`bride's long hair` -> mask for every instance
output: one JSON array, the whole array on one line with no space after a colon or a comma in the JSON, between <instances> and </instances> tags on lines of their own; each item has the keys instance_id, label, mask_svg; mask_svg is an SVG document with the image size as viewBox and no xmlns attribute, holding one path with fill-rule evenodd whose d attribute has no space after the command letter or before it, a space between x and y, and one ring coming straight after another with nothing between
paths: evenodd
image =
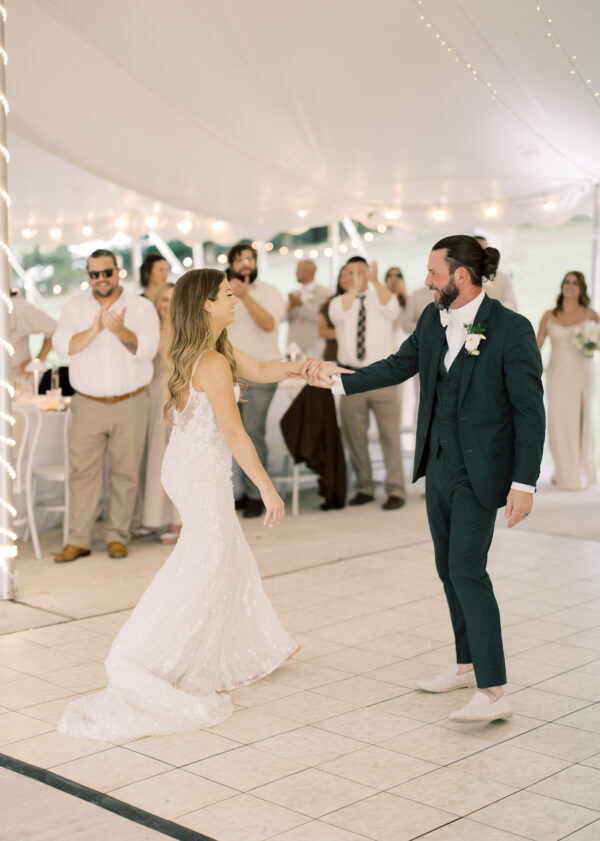
<instances>
[{"instance_id":1,"label":"bride's long hair","mask_svg":"<svg viewBox=\"0 0 600 841\"><path fill-rule=\"evenodd\" d=\"M172 333L168 351L169 375L167 382L167 399L163 409L164 418L169 423L173 423L172 414L174 410L183 410L182 397L190 383L194 364L202 352L214 346L216 350L224 355L230 366L234 383L239 383L233 349L224 328L215 341L210 317L204 306L207 300L216 301L222 281L227 277L222 271L212 269L189 270L176 282L170 306L170 316L172 324Z\"/></svg>"}]
</instances>

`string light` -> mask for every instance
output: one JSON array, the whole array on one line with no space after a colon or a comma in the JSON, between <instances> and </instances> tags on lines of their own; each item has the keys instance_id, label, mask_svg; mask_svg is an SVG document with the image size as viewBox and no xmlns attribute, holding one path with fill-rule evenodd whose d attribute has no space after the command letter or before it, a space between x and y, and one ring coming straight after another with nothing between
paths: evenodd
<instances>
[{"instance_id":1,"label":"string light","mask_svg":"<svg viewBox=\"0 0 600 841\"><path fill-rule=\"evenodd\" d=\"M387 226L383 224L378 224L377 227L377 231L380 233L385 233L387 230Z\"/></svg>"},{"instance_id":2,"label":"string light","mask_svg":"<svg viewBox=\"0 0 600 841\"><path fill-rule=\"evenodd\" d=\"M297 215L301 218L305 218L307 216L308 212L306 209L300 209L297 211Z\"/></svg>"},{"instance_id":3,"label":"string light","mask_svg":"<svg viewBox=\"0 0 600 841\"><path fill-rule=\"evenodd\" d=\"M284 256L288 254L289 250L288 247L284 246L281 246L279 250L280 255Z\"/></svg>"},{"instance_id":4,"label":"string light","mask_svg":"<svg viewBox=\"0 0 600 841\"><path fill-rule=\"evenodd\" d=\"M272 242L266 242L264 248L265 246L265 251L270 252L273 250L274 246Z\"/></svg>"},{"instance_id":5,"label":"string light","mask_svg":"<svg viewBox=\"0 0 600 841\"><path fill-rule=\"evenodd\" d=\"M179 231L184 234L190 233L193 227L193 223L190 219L184 218L178 222L176 226Z\"/></svg>"},{"instance_id":6,"label":"string light","mask_svg":"<svg viewBox=\"0 0 600 841\"><path fill-rule=\"evenodd\" d=\"M365 241L370 242L372 241L374 237L372 232L368 231L364 234L364 237Z\"/></svg>"},{"instance_id":7,"label":"string light","mask_svg":"<svg viewBox=\"0 0 600 841\"><path fill-rule=\"evenodd\" d=\"M497 217L498 215L498 209L496 205L491 205L484 208L484 214L485 216L490 218Z\"/></svg>"},{"instance_id":8,"label":"string light","mask_svg":"<svg viewBox=\"0 0 600 841\"><path fill-rule=\"evenodd\" d=\"M81 234L85 237L91 237L93 233L93 229L94 230L92 226L88 224L87 224L83 226L81 230Z\"/></svg>"},{"instance_id":9,"label":"string light","mask_svg":"<svg viewBox=\"0 0 600 841\"><path fill-rule=\"evenodd\" d=\"M600 106L600 103L597 98L600 94L600 90L593 93L589 86L593 83L591 79L584 79L584 77L575 63L577 56L571 54L567 51L557 33L555 28L552 24L552 18L548 17L541 3L536 3L536 10L543 18L548 29L547 33L547 37L552 37L555 42L555 47L560 49L570 66L569 75L574 75L579 78L594 101L596 105Z\"/></svg>"},{"instance_id":10,"label":"string light","mask_svg":"<svg viewBox=\"0 0 600 841\"><path fill-rule=\"evenodd\" d=\"M432 215L435 221L443 221L447 218L448 214L446 210L441 208L437 208L432 211Z\"/></svg>"},{"instance_id":11,"label":"string light","mask_svg":"<svg viewBox=\"0 0 600 841\"><path fill-rule=\"evenodd\" d=\"M114 220L114 226L120 229L124 228L127 223L126 217L123 215L121 215ZM148 224L148 217L144 220L148 227L153 227Z\"/></svg>"},{"instance_id":12,"label":"string light","mask_svg":"<svg viewBox=\"0 0 600 841\"><path fill-rule=\"evenodd\" d=\"M225 230L226 228L226 223L222 220L216 220L212 225L212 230L215 232L221 232Z\"/></svg>"},{"instance_id":13,"label":"string light","mask_svg":"<svg viewBox=\"0 0 600 841\"><path fill-rule=\"evenodd\" d=\"M384 213L384 217L388 220L393 220L397 219L399 215L399 211L394 209L389 209L391 210L386 210Z\"/></svg>"},{"instance_id":14,"label":"string light","mask_svg":"<svg viewBox=\"0 0 600 841\"><path fill-rule=\"evenodd\" d=\"M57 227L55 227L50 230L49 234L52 239L56 241L60 240L62 236L62 232L61 228Z\"/></svg>"},{"instance_id":15,"label":"string light","mask_svg":"<svg viewBox=\"0 0 600 841\"><path fill-rule=\"evenodd\" d=\"M159 224L159 220L157 216L153 215L144 217L144 223L148 228L153 229L157 228Z\"/></svg>"},{"instance_id":16,"label":"string light","mask_svg":"<svg viewBox=\"0 0 600 841\"><path fill-rule=\"evenodd\" d=\"M598 175L584 167L576 160L568 156L550 140L510 107L507 101L503 99L497 88L494 88L492 83L478 74L454 46L450 45L448 39L444 39L454 53L454 61L461 64L475 81L479 82L488 93L493 101L511 117L520 123L542 143L562 158L587 175L597 180ZM419 15L419 20L436 35L444 36L426 13ZM413 4L418 7L420 12L423 8L423 0L412 0ZM567 56L568 55L562 46L562 42L556 36L556 42ZM540 3L536 5L537 11L544 14ZM546 22L550 25L551 19L546 18ZM593 95L600 106L600 100ZM469 18L475 27L476 23Z\"/></svg>"},{"instance_id":17,"label":"string light","mask_svg":"<svg viewBox=\"0 0 600 841\"><path fill-rule=\"evenodd\" d=\"M224 264L227 263L227 256L224 254L219 254L217 258L217 262L220 264Z\"/></svg>"},{"instance_id":18,"label":"string light","mask_svg":"<svg viewBox=\"0 0 600 841\"><path fill-rule=\"evenodd\" d=\"M328 258L332 257L333 253L333 251L330 247L326 247L324 250L324 255L327 259Z\"/></svg>"},{"instance_id":19,"label":"string light","mask_svg":"<svg viewBox=\"0 0 600 841\"><path fill-rule=\"evenodd\" d=\"M348 250L348 248L346 244L345 243L341 243L339 246L338 251L339 249L339 253L346 253Z\"/></svg>"},{"instance_id":20,"label":"string light","mask_svg":"<svg viewBox=\"0 0 600 841\"><path fill-rule=\"evenodd\" d=\"M315 259L317 258L319 253L317 249L311 249L309 252L309 257L313 259Z\"/></svg>"},{"instance_id":21,"label":"string light","mask_svg":"<svg viewBox=\"0 0 600 841\"><path fill-rule=\"evenodd\" d=\"M303 249L296 249L294 252L294 256L298 259L302 258L304 256L304 252Z\"/></svg>"}]
</instances>

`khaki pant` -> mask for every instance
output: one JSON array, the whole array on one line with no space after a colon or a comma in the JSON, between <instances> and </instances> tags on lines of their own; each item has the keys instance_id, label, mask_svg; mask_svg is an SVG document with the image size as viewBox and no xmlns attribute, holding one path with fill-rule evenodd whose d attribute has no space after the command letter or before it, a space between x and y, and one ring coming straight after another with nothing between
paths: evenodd
<instances>
[{"instance_id":1,"label":"khaki pant","mask_svg":"<svg viewBox=\"0 0 600 841\"><path fill-rule=\"evenodd\" d=\"M372 409L376 419L386 471L385 489L388 496L397 496L405 499L405 489L400 439L400 403L397 386L389 387L352 395L345 395L340 398L340 412L343 432L349 449L352 464L356 477L356 491L374 496L374 485L368 447L369 414Z\"/></svg>"},{"instance_id":2,"label":"khaki pant","mask_svg":"<svg viewBox=\"0 0 600 841\"><path fill-rule=\"evenodd\" d=\"M106 543L116 541L126 544L130 537L130 525L135 504L140 472L140 467L147 431L149 408L148 393L144 392L113 404L93 400L78 394L74 395L71 402L72 418L69 439L71 509L69 543L84 548L91 548L92 532L101 491L105 455L108 450L110 460L108 517L106 531Z\"/></svg>"}]
</instances>

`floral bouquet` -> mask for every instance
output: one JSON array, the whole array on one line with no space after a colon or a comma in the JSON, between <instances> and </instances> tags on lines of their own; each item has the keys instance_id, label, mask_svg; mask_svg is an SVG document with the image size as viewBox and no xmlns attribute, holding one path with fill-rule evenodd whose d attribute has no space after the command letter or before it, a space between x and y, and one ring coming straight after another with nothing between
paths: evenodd
<instances>
[{"instance_id":1,"label":"floral bouquet","mask_svg":"<svg viewBox=\"0 0 600 841\"><path fill-rule=\"evenodd\" d=\"M592 321L586 321L575 330L573 336L573 341L575 345L586 357L591 358L595 350L600 350L600 323Z\"/></svg>"}]
</instances>

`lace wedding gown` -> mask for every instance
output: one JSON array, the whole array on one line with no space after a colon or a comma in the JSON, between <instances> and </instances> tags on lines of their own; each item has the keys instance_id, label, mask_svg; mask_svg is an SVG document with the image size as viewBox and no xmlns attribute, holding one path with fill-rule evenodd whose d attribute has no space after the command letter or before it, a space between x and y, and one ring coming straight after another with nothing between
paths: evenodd
<instances>
[{"instance_id":1,"label":"lace wedding gown","mask_svg":"<svg viewBox=\"0 0 600 841\"><path fill-rule=\"evenodd\" d=\"M178 543L141 598L133 612L116 637L105 664L109 680L106 690L74 700L66 709L59 723L59 731L67 736L111 741L211 727L227 718L233 709L230 698L219 693L254 681L274 671L297 647L281 624L262 587L256 563L235 514L231 474L231 456L206 395L190 388L190 397L184 410L178 414L163 461L162 482L182 517L182 529Z\"/></svg>"}]
</instances>

